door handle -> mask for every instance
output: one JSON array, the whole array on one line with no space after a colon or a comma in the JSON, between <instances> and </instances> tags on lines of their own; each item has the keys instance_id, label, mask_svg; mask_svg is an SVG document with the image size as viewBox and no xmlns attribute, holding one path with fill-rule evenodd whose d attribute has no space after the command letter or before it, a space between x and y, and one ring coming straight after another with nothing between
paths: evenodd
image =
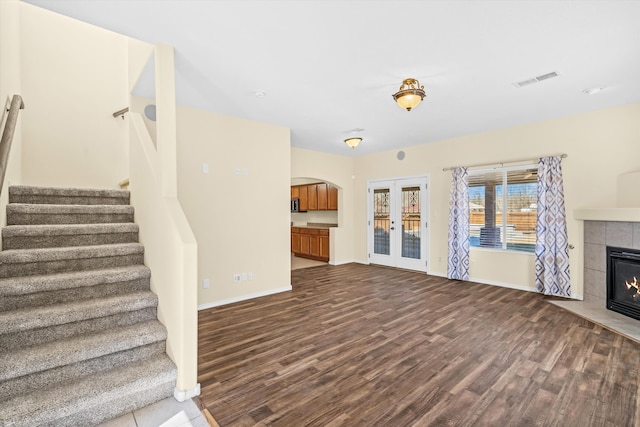
<instances>
[{"instance_id":1,"label":"door handle","mask_svg":"<svg viewBox=\"0 0 640 427\"><path fill-rule=\"evenodd\" d=\"M390 227L390 230L395 230L395 227Z\"/></svg>"}]
</instances>

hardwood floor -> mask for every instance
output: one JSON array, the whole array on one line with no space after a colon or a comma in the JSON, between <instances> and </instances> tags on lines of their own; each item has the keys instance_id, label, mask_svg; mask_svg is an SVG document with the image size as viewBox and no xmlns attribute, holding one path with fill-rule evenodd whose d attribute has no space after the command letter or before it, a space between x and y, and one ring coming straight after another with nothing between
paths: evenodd
<instances>
[{"instance_id":1,"label":"hardwood floor","mask_svg":"<svg viewBox=\"0 0 640 427\"><path fill-rule=\"evenodd\" d=\"M221 426L523 426L640 426L640 345L554 306L538 294L466 282L454 281L418 273L375 266L353 265L324 266L292 271L293 291L202 311L199 315L199 381L203 389L200 399Z\"/></svg>"}]
</instances>

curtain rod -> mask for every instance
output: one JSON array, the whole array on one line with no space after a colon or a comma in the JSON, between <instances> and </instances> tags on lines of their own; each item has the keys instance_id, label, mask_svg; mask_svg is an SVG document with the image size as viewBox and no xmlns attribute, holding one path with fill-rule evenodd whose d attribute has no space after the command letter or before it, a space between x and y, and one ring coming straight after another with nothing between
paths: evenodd
<instances>
[{"instance_id":1,"label":"curtain rod","mask_svg":"<svg viewBox=\"0 0 640 427\"><path fill-rule=\"evenodd\" d=\"M463 166L468 168L473 167L487 166L498 165L495 167L501 167L509 163L519 163L527 161L533 161L534 159L527 158L525 159L513 160L500 162L480 164L475 164L473 165ZM452 170L458 167L463 167L461 166L457 166L453 167L447 167L443 168L443 172L444 171ZM563 159L569 157L565 152L561 154L554 156L559 156ZM555 157L553 156L545 156L548 157Z\"/></svg>"}]
</instances>

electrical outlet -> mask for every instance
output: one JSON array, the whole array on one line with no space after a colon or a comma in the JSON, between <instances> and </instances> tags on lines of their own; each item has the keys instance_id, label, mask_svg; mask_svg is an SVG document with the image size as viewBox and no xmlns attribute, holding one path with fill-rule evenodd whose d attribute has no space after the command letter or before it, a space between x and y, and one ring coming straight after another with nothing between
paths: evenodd
<instances>
[{"instance_id":1,"label":"electrical outlet","mask_svg":"<svg viewBox=\"0 0 640 427\"><path fill-rule=\"evenodd\" d=\"M210 282L208 278L207 279L203 279L202 284L203 288L206 289L210 288Z\"/></svg>"},{"instance_id":2,"label":"electrical outlet","mask_svg":"<svg viewBox=\"0 0 640 427\"><path fill-rule=\"evenodd\" d=\"M234 173L235 171L235 175L240 175L241 173L241 169L239 168L235 168Z\"/></svg>"},{"instance_id":3,"label":"electrical outlet","mask_svg":"<svg viewBox=\"0 0 640 427\"><path fill-rule=\"evenodd\" d=\"M234 274L233 277L233 281L235 282L239 282L241 279L241 275L239 274Z\"/></svg>"},{"instance_id":4,"label":"electrical outlet","mask_svg":"<svg viewBox=\"0 0 640 427\"><path fill-rule=\"evenodd\" d=\"M248 280L247 279L247 273L245 272L243 272L241 276L241 280L244 281Z\"/></svg>"}]
</instances>

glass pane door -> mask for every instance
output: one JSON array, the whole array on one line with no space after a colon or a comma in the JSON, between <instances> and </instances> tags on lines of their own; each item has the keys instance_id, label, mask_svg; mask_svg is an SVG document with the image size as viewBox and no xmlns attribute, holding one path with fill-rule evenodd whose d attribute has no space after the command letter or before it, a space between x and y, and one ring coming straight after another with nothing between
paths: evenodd
<instances>
[{"instance_id":1,"label":"glass pane door","mask_svg":"<svg viewBox=\"0 0 640 427\"><path fill-rule=\"evenodd\" d=\"M421 259L421 215L420 192L420 187L403 187L401 191L401 196L402 204L401 208L402 226L402 257L417 259Z\"/></svg>"},{"instance_id":2,"label":"glass pane door","mask_svg":"<svg viewBox=\"0 0 640 427\"><path fill-rule=\"evenodd\" d=\"M375 189L373 198L374 220L374 253L377 254L390 255L390 188L383 188L381 189Z\"/></svg>"},{"instance_id":3,"label":"glass pane door","mask_svg":"<svg viewBox=\"0 0 640 427\"><path fill-rule=\"evenodd\" d=\"M422 271L426 271L427 249L426 238L427 222L425 218L425 214L427 207L427 177L381 181L374 181L369 183L368 233L369 247L369 261L373 263Z\"/></svg>"}]
</instances>

